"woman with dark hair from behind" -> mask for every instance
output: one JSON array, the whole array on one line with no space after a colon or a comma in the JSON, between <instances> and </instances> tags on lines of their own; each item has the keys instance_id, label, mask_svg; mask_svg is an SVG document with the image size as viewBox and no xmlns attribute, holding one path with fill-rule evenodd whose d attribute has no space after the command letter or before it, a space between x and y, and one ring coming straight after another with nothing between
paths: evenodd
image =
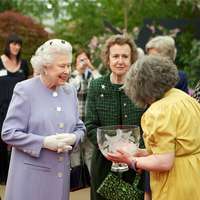
<instances>
[{"instance_id":1,"label":"woman with dark hair from behind","mask_svg":"<svg viewBox=\"0 0 200 200\"><path fill-rule=\"evenodd\" d=\"M199 81L195 88L194 93L193 91L192 97L195 98L200 104L200 81Z\"/></svg>"},{"instance_id":2,"label":"woman with dark hair from behind","mask_svg":"<svg viewBox=\"0 0 200 200\"><path fill-rule=\"evenodd\" d=\"M13 89L16 84L17 83L28 78L29 74L29 70L28 65L26 60L21 58L21 53L22 41L20 37L15 34L11 34L7 37L4 49L4 53L0 58L0 132L2 129L2 125L5 118L10 101L13 93ZM0 184L5 185L7 177L9 163L8 165L8 158L7 145L6 143L2 141L1 136L0 138Z\"/></svg>"}]
</instances>

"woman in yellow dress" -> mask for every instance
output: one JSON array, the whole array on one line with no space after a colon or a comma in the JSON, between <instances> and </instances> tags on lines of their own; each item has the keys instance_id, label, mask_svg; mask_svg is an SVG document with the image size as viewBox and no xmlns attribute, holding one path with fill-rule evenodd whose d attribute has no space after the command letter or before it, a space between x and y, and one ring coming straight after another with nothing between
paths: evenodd
<instances>
[{"instance_id":1,"label":"woman in yellow dress","mask_svg":"<svg viewBox=\"0 0 200 200\"><path fill-rule=\"evenodd\" d=\"M176 67L170 60L157 55L149 55L143 57L132 66L126 76L125 83L125 89L126 93L137 106L145 108L149 102L151 105L143 115L141 119L141 124L143 131L143 138L147 149L138 149L134 157L129 154L117 148L118 154L107 154L108 159L117 163L126 163L135 170L142 169L150 171L150 182L153 200L186 200L190 199L195 200L200 200L200 192L199 188L200 182L200 111L200 104L194 99L184 92L173 87L178 80L178 72Z\"/></svg>"}]
</instances>

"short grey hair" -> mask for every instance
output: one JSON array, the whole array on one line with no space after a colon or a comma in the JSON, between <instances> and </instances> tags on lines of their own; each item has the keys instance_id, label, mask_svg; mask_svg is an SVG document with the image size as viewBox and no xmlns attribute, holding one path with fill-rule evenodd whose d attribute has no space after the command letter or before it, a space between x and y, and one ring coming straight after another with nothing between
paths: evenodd
<instances>
[{"instance_id":1,"label":"short grey hair","mask_svg":"<svg viewBox=\"0 0 200 200\"><path fill-rule=\"evenodd\" d=\"M129 70L126 75L124 88L125 92L136 106L143 108L146 108L148 103L152 103L162 98L166 92L170 90L179 80L178 71L176 65L169 59L165 57L158 55L145 55L132 66Z\"/></svg>"},{"instance_id":2,"label":"short grey hair","mask_svg":"<svg viewBox=\"0 0 200 200\"><path fill-rule=\"evenodd\" d=\"M145 49L148 54L149 50L149 49L154 48L158 51L159 55L160 53L161 55L169 58L173 61L175 60L177 50L176 50L175 46L175 42L173 38L169 36L158 36L152 39L146 44Z\"/></svg>"},{"instance_id":3,"label":"short grey hair","mask_svg":"<svg viewBox=\"0 0 200 200\"><path fill-rule=\"evenodd\" d=\"M49 67L53 64L55 60L59 55L64 54L69 55L70 59L71 62L72 60L72 47L70 43L64 40L60 39L52 39L47 41L37 49L34 56L33 55L30 61L34 70L40 74L44 73L43 72L43 67L41 66L45 66Z\"/></svg>"}]
</instances>

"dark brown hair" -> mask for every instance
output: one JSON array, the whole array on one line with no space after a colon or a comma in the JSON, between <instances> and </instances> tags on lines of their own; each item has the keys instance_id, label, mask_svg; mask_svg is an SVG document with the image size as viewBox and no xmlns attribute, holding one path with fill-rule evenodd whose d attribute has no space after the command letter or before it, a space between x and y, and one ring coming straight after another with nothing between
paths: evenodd
<instances>
[{"instance_id":1,"label":"dark brown hair","mask_svg":"<svg viewBox=\"0 0 200 200\"><path fill-rule=\"evenodd\" d=\"M15 34L11 34L7 37L4 49L4 53L9 59L11 55L9 54L11 54L10 51L10 43L14 42L17 43L19 43L22 47L22 41L20 37ZM18 64L21 58L21 47L17 56L17 62Z\"/></svg>"},{"instance_id":2,"label":"dark brown hair","mask_svg":"<svg viewBox=\"0 0 200 200\"><path fill-rule=\"evenodd\" d=\"M80 49L80 50L76 52L75 59L75 63L77 58L80 54L85 53L88 59L90 60L90 54L88 50L86 49Z\"/></svg>"}]
</instances>

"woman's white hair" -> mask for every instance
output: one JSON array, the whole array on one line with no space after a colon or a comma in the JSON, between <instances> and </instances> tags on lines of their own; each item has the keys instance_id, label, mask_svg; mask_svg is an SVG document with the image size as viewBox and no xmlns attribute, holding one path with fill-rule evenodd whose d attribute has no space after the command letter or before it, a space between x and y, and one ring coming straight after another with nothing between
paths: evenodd
<instances>
[{"instance_id":1,"label":"woman's white hair","mask_svg":"<svg viewBox=\"0 0 200 200\"><path fill-rule=\"evenodd\" d=\"M34 56L33 55L30 61L34 70L40 74L44 73L43 72L43 67L41 66L46 66L48 67L52 65L57 57L62 54L64 54L69 55L70 59L71 62L72 60L72 47L70 43L64 40L58 39L52 39L47 41L37 49Z\"/></svg>"},{"instance_id":2,"label":"woman's white hair","mask_svg":"<svg viewBox=\"0 0 200 200\"><path fill-rule=\"evenodd\" d=\"M154 38L153 38L146 44L145 49L147 53L150 50L148 49L155 48L158 52L159 54L165 57L167 57L171 59L173 62L175 59L177 50L176 50L175 46L175 42L173 38L169 36L158 36Z\"/></svg>"}]
</instances>

